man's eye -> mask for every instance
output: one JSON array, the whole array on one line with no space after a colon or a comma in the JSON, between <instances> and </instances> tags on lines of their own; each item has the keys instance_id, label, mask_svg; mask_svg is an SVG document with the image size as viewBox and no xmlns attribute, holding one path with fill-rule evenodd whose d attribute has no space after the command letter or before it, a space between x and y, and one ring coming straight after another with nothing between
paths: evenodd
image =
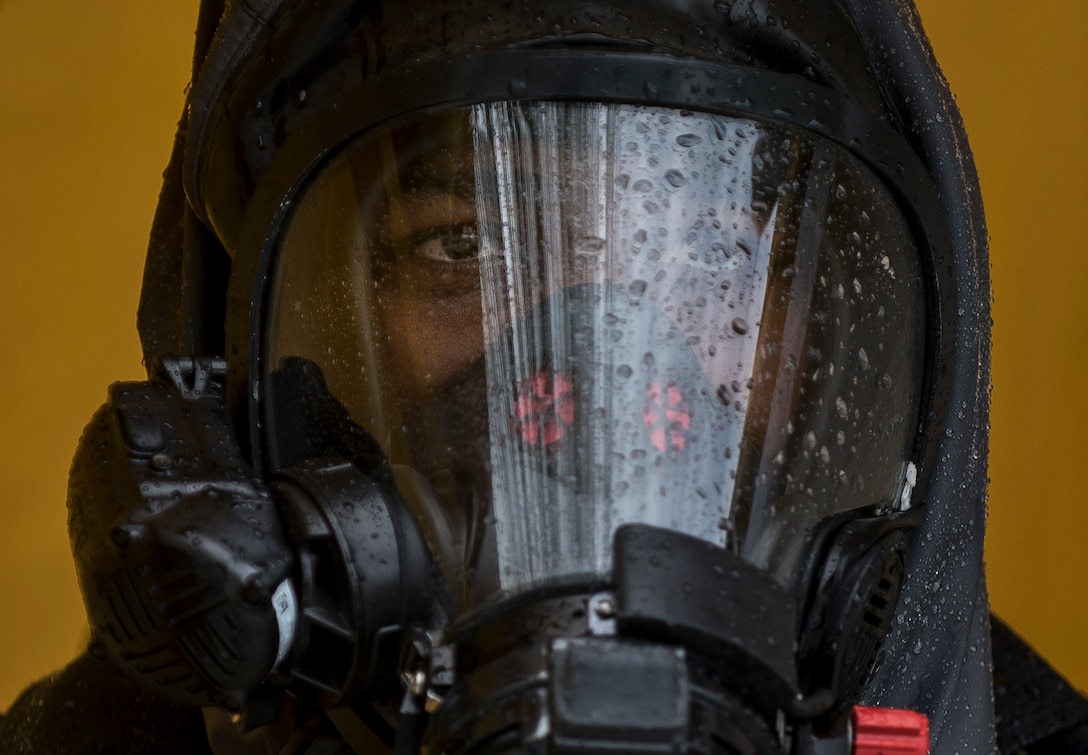
<instances>
[{"instance_id":1,"label":"man's eye","mask_svg":"<svg viewBox=\"0 0 1088 755\"><path fill-rule=\"evenodd\" d=\"M472 225L444 227L426 236L416 244L415 253L420 256L433 261L450 263L476 259L479 255L479 243L476 226Z\"/></svg>"}]
</instances>

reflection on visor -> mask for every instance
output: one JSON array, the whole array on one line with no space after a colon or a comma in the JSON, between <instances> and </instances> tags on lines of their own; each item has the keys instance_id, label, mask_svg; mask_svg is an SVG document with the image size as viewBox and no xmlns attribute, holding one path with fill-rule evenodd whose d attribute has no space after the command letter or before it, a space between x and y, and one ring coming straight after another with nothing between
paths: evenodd
<instances>
[{"instance_id":1,"label":"reflection on visor","mask_svg":"<svg viewBox=\"0 0 1088 755\"><path fill-rule=\"evenodd\" d=\"M311 183L284 233L276 270L267 365L298 356L318 365L335 400L380 444L455 593L458 611L495 595L557 580L608 575L614 530L636 521L684 532L734 550L785 582L794 576L807 533L836 512L897 502L917 428L923 333L923 290L910 234L886 191L849 154L812 136L771 124L648 107L557 103L496 103L427 117L358 141ZM288 464L311 453L292 431L274 428L278 405L292 400L271 390L266 398L274 464Z\"/></svg>"}]
</instances>

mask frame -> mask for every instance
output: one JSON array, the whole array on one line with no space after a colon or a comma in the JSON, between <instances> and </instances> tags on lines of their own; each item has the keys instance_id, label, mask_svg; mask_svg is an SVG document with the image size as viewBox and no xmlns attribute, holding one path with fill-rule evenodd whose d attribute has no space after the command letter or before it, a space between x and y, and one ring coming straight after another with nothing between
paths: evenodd
<instances>
[{"instance_id":1,"label":"mask frame","mask_svg":"<svg viewBox=\"0 0 1088 755\"><path fill-rule=\"evenodd\" d=\"M346 86L319 107L320 111L279 149L246 209L227 294L226 335L229 368L227 398L237 427L245 428L253 469L263 473L268 452L261 439L261 359L265 349L267 284L281 230L291 210L291 199L305 189L310 177L346 144L370 130L389 126L415 113L504 100L562 100L648 104L781 122L808 130L848 149L880 178L895 197L919 243L927 291L927 347L921 428L915 459L921 473L915 496L926 500L926 474L937 448L921 442L928 428L944 414L949 390L955 292L948 265L950 245L933 183L912 147L889 125L838 92L790 75L665 55L580 49L516 48L434 59Z\"/></svg>"},{"instance_id":2,"label":"mask frame","mask_svg":"<svg viewBox=\"0 0 1088 755\"><path fill-rule=\"evenodd\" d=\"M247 427L251 462L258 475L267 476L268 447L262 435L262 360L266 352L268 284L282 230L292 210L292 200L342 147L368 131L389 126L416 113L503 100L562 100L648 104L787 123L833 141L858 157L890 188L917 239L926 290L927 345L919 431L914 456L921 472L915 500L926 501L928 474L938 445L926 436L929 427L941 426L951 382L954 286L949 261L951 251L935 189L917 154L893 128L840 93L793 76L725 64L675 58L667 55L579 49L565 50L543 48L490 51L433 60L411 68L386 73L337 92L304 127L279 149L246 209L228 293L226 332L229 366L227 395L237 427Z\"/></svg>"}]
</instances>

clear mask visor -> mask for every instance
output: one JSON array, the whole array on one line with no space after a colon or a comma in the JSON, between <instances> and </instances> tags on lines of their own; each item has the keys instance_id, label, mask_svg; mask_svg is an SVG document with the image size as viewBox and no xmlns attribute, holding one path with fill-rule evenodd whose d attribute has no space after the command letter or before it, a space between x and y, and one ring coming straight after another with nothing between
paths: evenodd
<instances>
[{"instance_id":1,"label":"clear mask visor","mask_svg":"<svg viewBox=\"0 0 1088 755\"><path fill-rule=\"evenodd\" d=\"M519 102L489 104L425 117L358 140L322 170L299 197L276 261L268 339L266 413L273 464L288 464L310 453L278 407L298 400L299 390L276 376L299 359L353 422L381 445L400 493L414 513L450 586L459 615L499 597L546 585L608 578L615 530L628 522L676 530L735 551L786 584L796 574L809 535L820 522L844 510L900 507L918 422L924 339L924 288L911 235L888 192L852 155L813 136L775 124L645 106Z\"/></svg>"}]
</instances>

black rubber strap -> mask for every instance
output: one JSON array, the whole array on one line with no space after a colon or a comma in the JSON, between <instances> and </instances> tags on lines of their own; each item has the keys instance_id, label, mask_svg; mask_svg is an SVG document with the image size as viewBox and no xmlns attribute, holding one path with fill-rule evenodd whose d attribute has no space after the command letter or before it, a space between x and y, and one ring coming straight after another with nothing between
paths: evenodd
<instances>
[{"instance_id":1,"label":"black rubber strap","mask_svg":"<svg viewBox=\"0 0 1088 755\"><path fill-rule=\"evenodd\" d=\"M1039 655L996 616L991 616L994 687L998 749L1004 755L1019 753L1088 753L1088 700L1072 686Z\"/></svg>"}]
</instances>

